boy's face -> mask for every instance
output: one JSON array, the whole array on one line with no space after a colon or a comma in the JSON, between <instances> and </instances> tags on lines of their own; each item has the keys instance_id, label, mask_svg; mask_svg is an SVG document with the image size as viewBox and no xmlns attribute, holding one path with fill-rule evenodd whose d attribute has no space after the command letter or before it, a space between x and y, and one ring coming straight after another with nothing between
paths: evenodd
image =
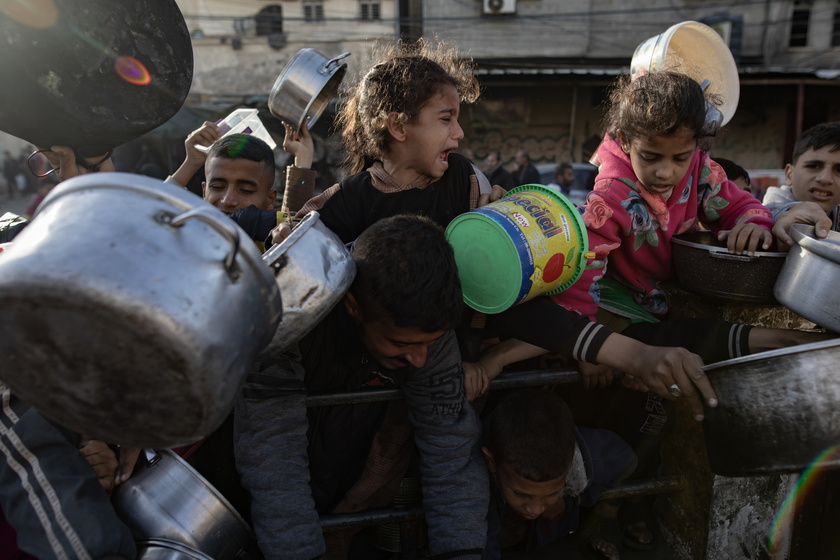
<instances>
[{"instance_id":1,"label":"boy's face","mask_svg":"<svg viewBox=\"0 0 840 560\"><path fill-rule=\"evenodd\" d=\"M460 102L456 88L449 84L441 85L438 92L424 105L416 116L405 124L406 140L405 153L409 154L405 161L397 162L399 166L420 175L436 180L443 176L449 166L448 157L450 153L458 148L460 140L464 137L464 133L458 121Z\"/></svg>"},{"instance_id":2,"label":"boy's face","mask_svg":"<svg viewBox=\"0 0 840 560\"><path fill-rule=\"evenodd\" d=\"M809 149L802 154L794 164L788 164L785 169L786 183L791 186L793 195L796 200L815 202L828 214L840 203L840 150L833 152L829 151L834 145L828 145L818 149Z\"/></svg>"},{"instance_id":3,"label":"boy's face","mask_svg":"<svg viewBox=\"0 0 840 560\"><path fill-rule=\"evenodd\" d=\"M238 210L252 205L264 210L269 210L273 208L277 192L273 188L274 178L264 163L254 161L246 159L234 159L215 157L207 161L205 167L206 181L202 183L202 191L203 199L228 215Z\"/></svg>"},{"instance_id":4,"label":"boy's face","mask_svg":"<svg viewBox=\"0 0 840 560\"><path fill-rule=\"evenodd\" d=\"M649 193L663 196L667 200L675 186L679 184L688 172L697 143L693 133L689 129L684 127L674 134L669 136L655 136L630 140L626 139L620 130L617 135L623 151L629 155L633 170L638 180Z\"/></svg>"},{"instance_id":5,"label":"boy's face","mask_svg":"<svg viewBox=\"0 0 840 560\"><path fill-rule=\"evenodd\" d=\"M565 474L559 478L543 482L535 482L518 475L510 465L498 465L488 448L484 447L483 450L489 471L495 475L503 498L509 507L517 514L526 519L531 520L541 517L552 518L559 514L558 507L561 500L566 478Z\"/></svg>"},{"instance_id":6,"label":"boy's face","mask_svg":"<svg viewBox=\"0 0 840 560\"><path fill-rule=\"evenodd\" d=\"M352 293L345 294L344 303L345 307L358 326L362 344L367 352L379 365L388 370L394 370L409 366L420 368L425 364L429 352L435 343L446 334L446 330L430 333L415 327L403 327L394 325L392 321L367 318L359 307L358 303Z\"/></svg>"}]
</instances>

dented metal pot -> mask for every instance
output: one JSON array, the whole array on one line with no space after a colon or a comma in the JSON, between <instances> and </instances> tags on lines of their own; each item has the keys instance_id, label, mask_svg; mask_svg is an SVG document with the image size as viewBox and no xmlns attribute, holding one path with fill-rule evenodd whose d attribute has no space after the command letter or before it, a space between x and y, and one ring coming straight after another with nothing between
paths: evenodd
<instances>
[{"instance_id":1,"label":"dented metal pot","mask_svg":"<svg viewBox=\"0 0 840 560\"><path fill-rule=\"evenodd\" d=\"M94 173L62 182L47 196L31 222L0 255L0 376L14 392L44 415L76 431L110 442L141 447L170 447L197 441L212 432L229 413L241 382L257 352L270 340L281 314L281 297L272 273L244 232L220 211L184 189L151 178L125 173Z\"/></svg>"},{"instance_id":2,"label":"dented metal pot","mask_svg":"<svg viewBox=\"0 0 840 560\"><path fill-rule=\"evenodd\" d=\"M356 270L352 256L336 234L327 228L320 219L318 212L310 212L283 242L270 248L262 257L275 274L277 284L282 296L282 319L268 347L268 351L279 350L296 342L321 321L340 300L352 283Z\"/></svg>"}]
</instances>

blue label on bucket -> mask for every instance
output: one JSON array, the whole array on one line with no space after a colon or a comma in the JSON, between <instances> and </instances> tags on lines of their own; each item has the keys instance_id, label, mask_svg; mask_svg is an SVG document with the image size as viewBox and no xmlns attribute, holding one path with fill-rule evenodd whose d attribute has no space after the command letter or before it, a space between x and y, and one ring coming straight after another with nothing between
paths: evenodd
<instances>
[{"instance_id":1,"label":"blue label on bucket","mask_svg":"<svg viewBox=\"0 0 840 560\"><path fill-rule=\"evenodd\" d=\"M533 256L529 247L529 243L522 230L522 225L517 223L508 215L495 209L488 207L483 207L472 211L486 216L498 224L512 240L519 258L521 274L521 279L520 290L513 305L522 301L530 292L532 285L532 279L534 272L534 263Z\"/></svg>"}]
</instances>

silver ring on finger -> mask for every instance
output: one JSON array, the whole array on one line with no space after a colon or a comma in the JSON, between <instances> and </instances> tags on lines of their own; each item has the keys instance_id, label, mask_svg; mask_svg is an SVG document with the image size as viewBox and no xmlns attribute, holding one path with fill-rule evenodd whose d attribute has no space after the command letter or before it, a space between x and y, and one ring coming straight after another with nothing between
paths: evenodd
<instances>
[{"instance_id":1,"label":"silver ring on finger","mask_svg":"<svg viewBox=\"0 0 840 560\"><path fill-rule=\"evenodd\" d=\"M676 383L671 385L668 388L670 395L676 398L681 396L682 392L679 386Z\"/></svg>"}]
</instances>

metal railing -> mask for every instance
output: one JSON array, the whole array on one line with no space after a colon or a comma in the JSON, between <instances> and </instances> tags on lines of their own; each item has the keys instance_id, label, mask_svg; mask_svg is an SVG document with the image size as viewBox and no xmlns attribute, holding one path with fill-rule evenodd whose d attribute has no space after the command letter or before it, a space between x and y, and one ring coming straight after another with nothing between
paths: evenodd
<instances>
[{"instance_id":1,"label":"metal railing","mask_svg":"<svg viewBox=\"0 0 840 560\"><path fill-rule=\"evenodd\" d=\"M324 531L334 531L353 528L360 528L392 523L399 523L401 527L411 525L420 524L424 518L424 511L421 505L401 508L393 507L371 509L355 513L329 514L320 515L321 526ZM529 371L505 373L490 382L490 390L512 389L545 385L580 382L581 374L575 370L560 371L548 370L531 370ZM683 476L668 475L615 486L603 492L599 500L613 500L638 496L653 495L678 491L686 487L687 482ZM381 390L310 396L306 399L307 406L312 407L388 401L403 398L400 389L381 389Z\"/></svg>"}]
</instances>

